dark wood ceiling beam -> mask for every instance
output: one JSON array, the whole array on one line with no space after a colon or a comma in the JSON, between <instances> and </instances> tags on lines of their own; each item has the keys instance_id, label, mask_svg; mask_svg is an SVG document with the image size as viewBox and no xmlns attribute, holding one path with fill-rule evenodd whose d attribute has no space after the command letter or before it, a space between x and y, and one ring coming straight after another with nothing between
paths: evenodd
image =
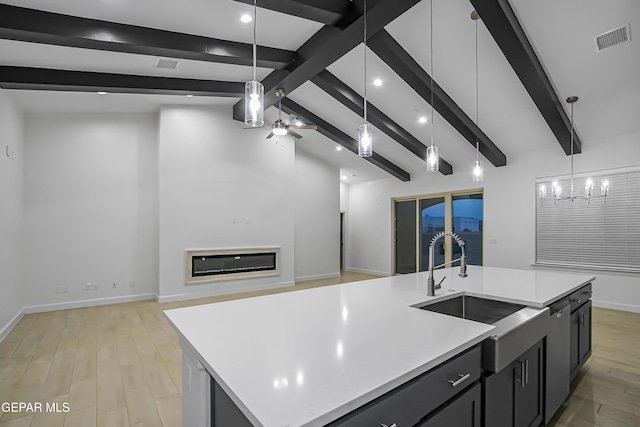
<instances>
[{"instance_id":1,"label":"dark wood ceiling beam","mask_svg":"<svg viewBox=\"0 0 640 427\"><path fill-rule=\"evenodd\" d=\"M369 102L367 102L367 117L369 122L378 129L423 160L425 160L427 147L420 141L395 122ZM334 75L328 71L324 70L310 80L311 81L349 109L360 116L363 116L363 109L364 99L356 92ZM442 174L447 175L452 174L453 170L452 166L447 161L440 157L439 162L439 170Z\"/></svg>"},{"instance_id":2,"label":"dark wood ceiling beam","mask_svg":"<svg viewBox=\"0 0 640 427\"><path fill-rule=\"evenodd\" d=\"M289 74L283 77L275 79L268 78L264 81L265 91L265 109L276 104L278 99L275 93L276 89L283 88L288 94L313 77L361 43L363 39L364 20L361 14L344 28L325 26L312 36L296 53L296 59L288 69ZM420 0L368 0L367 27L369 36L383 30L385 26L416 4ZM233 118L244 122L244 99L242 99L233 107ZM361 5L360 0L354 2Z\"/></svg>"},{"instance_id":3,"label":"dark wood ceiling beam","mask_svg":"<svg viewBox=\"0 0 640 427\"><path fill-rule=\"evenodd\" d=\"M504 0L470 0L485 25L524 86L561 146L568 156L571 152L571 122L546 73L508 1ZM581 153L581 140L574 130L574 153Z\"/></svg>"},{"instance_id":4,"label":"dark wood ceiling beam","mask_svg":"<svg viewBox=\"0 0 640 427\"><path fill-rule=\"evenodd\" d=\"M243 65L252 65L252 45L248 44L156 29L71 16L8 5L0 4L0 38L20 41L137 54ZM257 66L266 68L283 69L295 60L295 52L268 47L259 46L257 52Z\"/></svg>"},{"instance_id":5,"label":"dark wood ceiling beam","mask_svg":"<svg viewBox=\"0 0 640 427\"><path fill-rule=\"evenodd\" d=\"M400 77L418 94L427 102L431 104L431 78L401 45L384 29L368 40L368 46ZM477 140L480 151L487 160L497 167L506 165L506 156L492 141L464 112L434 80L433 97L434 109L444 118L475 148Z\"/></svg>"},{"instance_id":6,"label":"dark wood ceiling beam","mask_svg":"<svg viewBox=\"0 0 640 427\"><path fill-rule=\"evenodd\" d=\"M332 26L338 24L348 12L353 3L346 0L259 0L257 3L258 7L279 12ZM234 0L243 3L253 5L254 0Z\"/></svg>"},{"instance_id":7,"label":"dark wood ceiling beam","mask_svg":"<svg viewBox=\"0 0 640 427\"><path fill-rule=\"evenodd\" d=\"M115 93L156 94L189 95L227 97L239 97L243 95L245 83L189 79L90 72L7 66L0 66L0 87L4 89L18 89L83 92L94 92L103 91Z\"/></svg>"},{"instance_id":8,"label":"dark wood ceiling beam","mask_svg":"<svg viewBox=\"0 0 640 427\"><path fill-rule=\"evenodd\" d=\"M356 140L321 118L288 98L282 99L282 110L289 114L294 114L304 120L317 125L317 131L321 134L356 154L358 153L358 144ZM410 181L410 174L385 158L374 152L372 156L364 159L404 182Z\"/></svg>"}]
</instances>

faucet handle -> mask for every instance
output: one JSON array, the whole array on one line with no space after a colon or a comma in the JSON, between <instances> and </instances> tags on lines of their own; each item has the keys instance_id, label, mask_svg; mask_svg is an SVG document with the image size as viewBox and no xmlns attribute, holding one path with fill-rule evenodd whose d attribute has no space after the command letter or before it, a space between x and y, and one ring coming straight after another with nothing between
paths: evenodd
<instances>
[{"instance_id":1,"label":"faucet handle","mask_svg":"<svg viewBox=\"0 0 640 427\"><path fill-rule=\"evenodd\" d=\"M435 289L440 289L441 287L442 282L446 279L446 277L445 275L435 287Z\"/></svg>"}]
</instances>

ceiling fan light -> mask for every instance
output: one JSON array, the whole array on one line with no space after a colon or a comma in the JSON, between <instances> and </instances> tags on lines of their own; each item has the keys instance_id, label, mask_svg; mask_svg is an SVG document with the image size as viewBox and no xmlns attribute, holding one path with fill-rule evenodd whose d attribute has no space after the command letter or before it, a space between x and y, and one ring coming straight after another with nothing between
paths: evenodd
<instances>
[{"instance_id":1,"label":"ceiling fan light","mask_svg":"<svg viewBox=\"0 0 640 427\"><path fill-rule=\"evenodd\" d=\"M285 126L282 122L279 121L275 123L274 122L272 131L275 135L279 136L282 136L287 134L287 130Z\"/></svg>"}]
</instances>

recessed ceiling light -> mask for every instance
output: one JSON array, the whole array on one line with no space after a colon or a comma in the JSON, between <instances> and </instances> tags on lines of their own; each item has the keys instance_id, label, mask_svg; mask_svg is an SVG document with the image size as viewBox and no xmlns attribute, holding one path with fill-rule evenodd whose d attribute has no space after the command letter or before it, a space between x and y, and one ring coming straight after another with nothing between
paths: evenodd
<instances>
[{"instance_id":1,"label":"recessed ceiling light","mask_svg":"<svg viewBox=\"0 0 640 427\"><path fill-rule=\"evenodd\" d=\"M304 125L304 123L300 121L298 121L294 124L299 127L305 126Z\"/></svg>"},{"instance_id":2,"label":"recessed ceiling light","mask_svg":"<svg viewBox=\"0 0 640 427\"><path fill-rule=\"evenodd\" d=\"M423 123L421 124L427 123L427 118L425 117L421 117L418 119L419 123Z\"/></svg>"},{"instance_id":3,"label":"recessed ceiling light","mask_svg":"<svg viewBox=\"0 0 640 427\"><path fill-rule=\"evenodd\" d=\"M341 146L336 146L336 151L342 151L343 149L343 147Z\"/></svg>"},{"instance_id":4,"label":"recessed ceiling light","mask_svg":"<svg viewBox=\"0 0 640 427\"><path fill-rule=\"evenodd\" d=\"M375 79L373 82L374 86L380 87L381 85L382 87L382 80L380 79Z\"/></svg>"},{"instance_id":5,"label":"recessed ceiling light","mask_svg":"<svg viewBox=\"0 0 640 427\"><path fill-rule=\"evenodd\" d=\"M98 91L97 94L101 95L105 95L108 93L104 91Z\"/></svg>"},{"instance_id":6,"label":"recessed ceiling light","mask_svg":"<svg viewBox=\"0 0 640 427\"><path fill-rule=\"evenodd\" d=\"M250 23L253 19L253 17L251 15L245 14L243 15L242 15L240 19L242 23Z\"/></svg>"}]
</instances>

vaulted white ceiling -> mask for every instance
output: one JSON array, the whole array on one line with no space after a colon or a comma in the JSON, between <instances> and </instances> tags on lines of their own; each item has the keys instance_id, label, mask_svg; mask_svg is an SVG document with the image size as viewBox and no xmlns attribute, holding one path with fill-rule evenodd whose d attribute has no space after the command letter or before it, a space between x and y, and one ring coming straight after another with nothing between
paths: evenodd
<instances>
[{"instance_id":1,"label":"vaulted white ceiling","mask_svg":"<svg viewBox=\"0 0 640 427\"><path fill-rule=\"evenodd\" d=\"M616 135L640 133L640 44L635 40L597 53L594 46L594 36L630 23L632 36L640 21L640 2L633 0L564 0L509 0L559 99L575 95L581 98L575 106L575 125L585 147ZM429 1L423 0L385 27L427 73L433 65L433 78L472 120L476 121L475 51L475 22L469 18L473 7L468 0L433 0L433 64L430 60ZM250 5L230 0L188 0L158 3L152 0L56 0L4 0L5 4L240 42L252 43L252 25L240 23L240 16L253 10ZM560 156L565 154L541 114L484 24L478 21L479 126L510 160L533 150L548 149ZM154 68L157 57L23 42L0 39L0 65L6 65L243 82L251 79L252 67L181 59L175 71ZM153 111L166 104L207 105L224 105L230 108L238 99L175 95L111 94L105 97L90 93L16 90L12 93L28 111ZM431 107L369 48L367 54L367 97L370 102L425 145L430 143ZM294 51L323 26L319 23L259 8L257 35L259 44ZM298 146L338 166L351 183L387 177L387 173L346 150L337 152L336 143L314 131L302 131L304 138L297 141ZM287 96L354 139L362 119L311 82L306 82ZM475 155L474 147L436 112L435 117L435 141L443 158L453 165L454 173L464 173ZM364 45L359 45L326 69L359 94L364 95L363 66ZM425 162L381 132L375 130L374 150L408 172L416 175L424 168ZM264 79L272 70L260 67L257 78ZM276 117L273 106L267 115L271 121ZM378 88L371 83L378 78L384 83ZM428 124L418 123L419 117L428 117Z\"/></svg>"}]
</instances>

